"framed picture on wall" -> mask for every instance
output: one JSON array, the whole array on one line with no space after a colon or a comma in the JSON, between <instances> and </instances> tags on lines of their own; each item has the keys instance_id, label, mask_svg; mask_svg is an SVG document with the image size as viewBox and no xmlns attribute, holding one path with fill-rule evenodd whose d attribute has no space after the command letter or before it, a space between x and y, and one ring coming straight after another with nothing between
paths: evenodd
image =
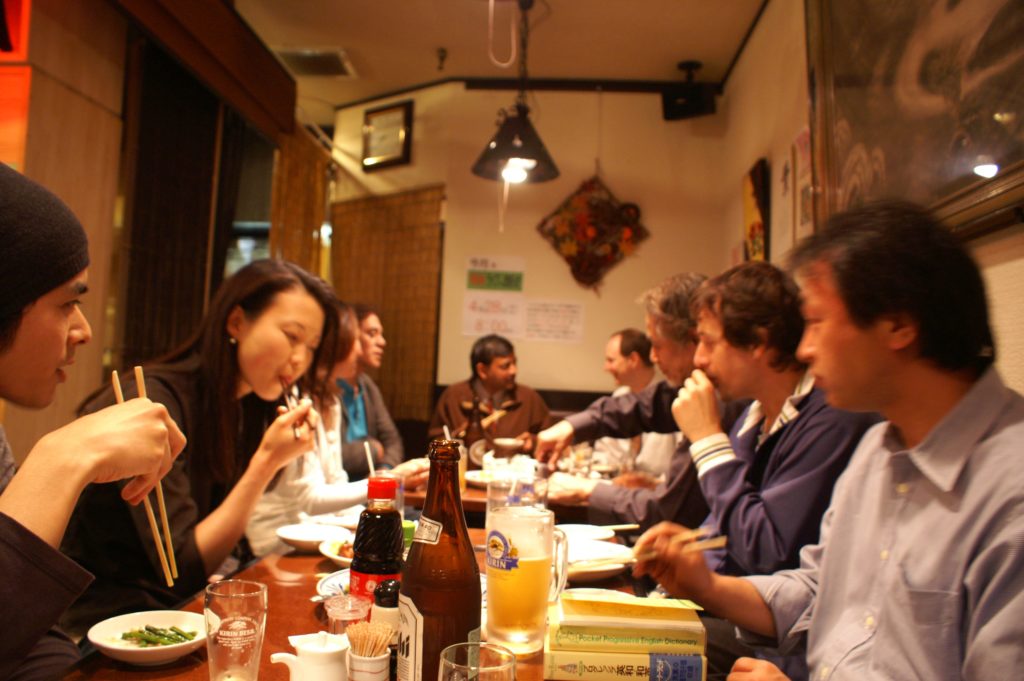
<instances>
[{"instance_id":1,"label":"framed picture on wall","mask_svg":"<svg viewBox=\"0 0 1024 681\"><path fill-rule=\"evenodd\" d=\"M362 167L365 172L371 172L393 166L407 164L411 161L413 112L413 100L404 101L368 110L364 113Z\"/></svg>"},{"instance_id":2,"label":"framed picture on wall","mask_svg":"<svg viewBox=\"0 0 1024 681\"><path fill-rule=\"evenodd\" d=\"M768 261L770 256L770 186L769 168L767 160L763 158L757 161L744 178L742 195L744 224L743 230L744 261Z\"/></svg>"},{"instance_id":3,"label":"framed picture on wall","mask_svg":"<svg viewBox=\"0 0 1024 681\"><path fill-rule=\"evenodd\" d=\"M813 93L812 128L816 218L819 226L830 213L880 197L907 199L930 207L948 224L967 238L1018 222L1017 213L1024 202L1024 52L1015 36L1024 35L1024 17L1018 0L950 3L939 0L892 0L882 3L838 3L825 0L807 0L810 79Z\"/></svg>"}]
</instances>

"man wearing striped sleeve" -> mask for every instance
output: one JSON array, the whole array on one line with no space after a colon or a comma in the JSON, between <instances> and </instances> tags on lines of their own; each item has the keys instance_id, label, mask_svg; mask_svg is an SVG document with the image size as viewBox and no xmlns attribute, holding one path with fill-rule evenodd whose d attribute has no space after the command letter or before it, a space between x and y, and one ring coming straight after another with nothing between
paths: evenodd
<instances>
[{"instance_id":1,"label":"man wearing striped sleeve","mask_svg":"<svg viewBox=\"0 0 1024 681\"><path fill-rule=\"evenodd\" d=\"M788 275L766 262L747 262L705 282L693 298L691 312L695 320L698 343L694 357L695 370L685 382L672 409L678 426L691 442L690 450L702 491L711 511L706 524L729 539L725 550L707 553L709 568L726 575L760 574L797 566L801 547L817 542L821 518L830 501L832 489L865 431L880 419L875 415L843 412L827 405L806 367L795 355L803 330L798 288ZM735 639L731 625L708 621L710 671L728 672L734 658L745 652ZM719 400L754 399L726 436L720 425ZM802 675L791 667L792 677Z\"/></svg>"}]
</instances>

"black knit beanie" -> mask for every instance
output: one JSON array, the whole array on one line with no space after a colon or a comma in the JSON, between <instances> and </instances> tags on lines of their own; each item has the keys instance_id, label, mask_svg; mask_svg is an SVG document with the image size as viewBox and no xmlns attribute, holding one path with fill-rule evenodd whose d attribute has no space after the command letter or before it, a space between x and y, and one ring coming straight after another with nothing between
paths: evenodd
<instances>
[{"instance_id":1,"label":"black knit beanie","mask_svg":"<svg viewBox=\"0 0 1024 681\"><path fill-rule=\"evenodd\" d=\"M89 263L87 236L79 221L65 204L48 190L0 162L0 320L7 319L20 312L31 303L70 279L87 267Z\"/></svg>"}]
</instances>

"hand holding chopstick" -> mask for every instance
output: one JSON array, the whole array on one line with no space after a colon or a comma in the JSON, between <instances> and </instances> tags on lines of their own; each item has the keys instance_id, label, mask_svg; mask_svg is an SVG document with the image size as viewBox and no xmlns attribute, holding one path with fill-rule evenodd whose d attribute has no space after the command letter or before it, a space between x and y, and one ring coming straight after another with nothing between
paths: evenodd
<instances>
[{"instance_id":1,"label":"hand holding chopstick","mask_svg":"<svg viewBox=\"0 0 1024 681\"><path fill-rule=\"evenodd\" d=\"M144 507L168 588L174 586L173 577L176 577L176 564L173 576L169 565L151 504L147 495L143 500ZM162 487L159 480L156 485L159 506L167 544L167 552L171 557L172 564L174 561L173 544L171 540L165 505L163 500ZM124 398L117 371L115 369L112 373L112 384L116 400L119 405L124 402ZM140 397L146 397L144 377L141 367L135 367L135 373Z\"/></svg>"}]
</instances>

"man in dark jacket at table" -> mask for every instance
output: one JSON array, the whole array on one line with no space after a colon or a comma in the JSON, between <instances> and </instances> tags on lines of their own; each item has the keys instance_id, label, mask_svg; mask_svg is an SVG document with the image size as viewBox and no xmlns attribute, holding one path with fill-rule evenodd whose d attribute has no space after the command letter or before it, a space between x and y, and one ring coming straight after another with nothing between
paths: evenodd
<instances>
[{"instance_id":1,"label":"man in dark jacket at table","mask_svg":"<svg viewBox=\"0 0 1024 681\"><path fill-rule=\"evenodd\" d=\"M539 434L535 457L552 465L573 441L586 442L605 436L630 437L647 432L670 433L679 430L670 412L678 389L693 370L693 356L696 345L695 328L689 309L692 297L705 279L704 275L688 273L672 276L643 295L646 329L651 345L651 358L666 379L639 392L599 399L584 411L570 416ZM683 438L672 457L664 482L651 487L638 487L606 483L556 474L549 485L549 499L556 501L588 501L590 520L597 523L639 523L642 530L666 519L696 527L707 517L708 508L698 486L696 473L688 453L689 443ZM740 411L733 407L726 418L735 418Z\"/></svg>"}]
</instances>

